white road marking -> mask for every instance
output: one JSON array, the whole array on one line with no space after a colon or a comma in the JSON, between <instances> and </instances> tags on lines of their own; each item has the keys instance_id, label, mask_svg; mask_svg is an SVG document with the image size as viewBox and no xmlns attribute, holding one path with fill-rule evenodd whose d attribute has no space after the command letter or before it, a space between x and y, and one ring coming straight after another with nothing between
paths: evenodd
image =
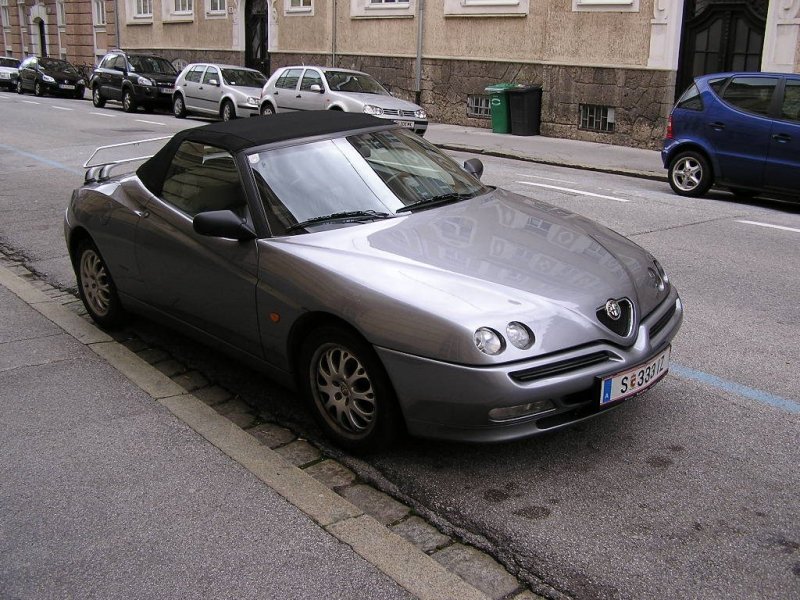
<instances>
[{"instance_id":1,"label":"white road marking","mask_svg":"<svg viewBox=\"0 0 800 600\"><path fill-rule=\"evenodd\" d=\"M523 174L520 173L519 176L520 176L556 182L572 184L577 184L577 182L568 180L559 179L533 175L527 173Z\"/></svg>"},{"instance_id":2,"label":"white road marking","mask_svg":"<svg viewBox=\"0 0 800 600\"><path fill-rule=\"evenodd\" d=\"M629 200L625 199L578 190L575 189L562 187L545 184L522 181L517 181L516 183L527 185L540 187L578 194L621 202L629 202Z\"/></svg>"},{"instance_id":3,"label":"white road marking","mask_svg":"<svg viewBox=\"0 0 800 600\"><path fill-rule=\"evenodd\" d=\"M24 103L33 104L37 105L41 103L35 101L23 100L22 102Z\"/></svg>"},{"instance_id":4,"label":"white road marking","mask_svg":"<svg viewBox=\"0 0 800 600\"><path fill-rule=\"evenodd\" d=\"M53 105L51 108L59 110L67 111L71 111L74 109L70 108L57 106Z\"/></svg>"},{"instance_id":5,"label":"white road marking","mask_svg":"<svg viewBox=\"0 0 800 600\"><path fill-rule=\"evenodd\" d=\"M151 121L148 120L136 119L137 122L140 122L148 124L161 125L165 125L164 123Z\"/></svg>"},{"instance_id":6,"label":"white road marking","mask_svg":"<svg viewBox=\"0 0 800 600\"><path fill-rule=\"evenodd\" d=\"M106 117L111 118L115 118L115 115L101 112L99 112L92 111L88 114L91 114Z\"/></svg>"},{"instance_id":7,"label":"white road marking","mask_svg":"<svg viewBox=\"0 0 800 600\"><path fill-rule=\"evenodd\" d=\"M764 223L745 220L738 220L735 222L752 225L782 230L795 232L800 233L800 228L795 228L783 226L768 224Z\"/></svg>"}]
</instances>

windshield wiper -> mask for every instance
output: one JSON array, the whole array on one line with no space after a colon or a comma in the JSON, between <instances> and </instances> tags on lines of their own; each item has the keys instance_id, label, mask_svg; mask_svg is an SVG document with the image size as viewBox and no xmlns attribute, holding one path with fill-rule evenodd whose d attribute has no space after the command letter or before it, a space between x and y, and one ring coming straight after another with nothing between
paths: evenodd
<instances>
[{"instance_id":1,"label":"windshield wiper","mask_svg":"<svg viewBox=\"0 0 800 600\"><path fill-rule=\"evenodd\" d=\"M344 220L357 221L375 219L384 219L392 216L390 213L380 212L373 210L360 210L356 211L350 211L334 213L316 217L291 225L286 229L287 233L312 225L331 221Z\"/></svg>"},{"instance_id":2,"label":"windshield wiper","mask_svg":"<svg viewBox=\"0 0 800 600\"><path fill-rule=\"evenodd\" d=\"M417 208L439 205L467 199L474 197L474 194L467 194L463 193L449 192L420 200L400 208L395 211L397 213L412 211Z\"/></svg>"}]
</instances>

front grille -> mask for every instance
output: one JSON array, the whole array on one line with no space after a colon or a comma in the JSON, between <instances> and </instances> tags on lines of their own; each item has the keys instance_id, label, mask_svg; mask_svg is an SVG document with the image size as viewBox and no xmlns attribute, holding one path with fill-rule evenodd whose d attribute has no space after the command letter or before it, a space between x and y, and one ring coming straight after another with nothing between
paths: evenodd
<instances>
[{"instance_id":1,"label":"front grille","mask_svg":"<svg viewBox=\"0 0 800 600\"><path fill-rule=\"evenodd\" d=\"M650 337L653 338L657 336L661 332L671 319L674 315L676 311L676 306L674 302L671 307L667 311L656 323L651 326L650 331Z\"/></svg>"},{"instance_id":2,"label":"front grille","mask_svg":"<svg viewBox=\"0 0 800 600\"><path fill-rule=\"evenodd\" d=\"M608 314L605 305L596 310L596 316L601 323L610 330L620 336L624 337L630 334L633 321L633 308L632 303L626 298L617 300L621 313L620 317L616 320L612 319Z\"/></svg>"},{"instance_id":3,"label":"front grille","mask_svg":"<svg viewBox=\"0 0 800 600\"><path fill-rule=\"evenodd\" d=\"M604 362L612 356L606 350L593 353L570 359L567 359L548 364L519 371L512 372L508 375L515 381L522 383L553 376L587 367Z\"/></svg>"},{"instance_id":4,"label":"front grille","mask_svg":"<svg viewBox=\"0 0 800 600\"><path fill-rule=\"evenodd\" d=\"M399 116L413 118L415 117L415 111L409 110L387 109L383 109L383 114L389 116Z\"/></svg>"}]
</instances>

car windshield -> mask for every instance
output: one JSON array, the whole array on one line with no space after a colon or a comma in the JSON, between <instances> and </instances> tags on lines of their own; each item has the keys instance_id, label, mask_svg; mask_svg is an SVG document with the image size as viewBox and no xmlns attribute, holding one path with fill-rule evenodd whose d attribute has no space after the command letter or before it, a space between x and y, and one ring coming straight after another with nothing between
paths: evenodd
<instances>
[{"instance_id":1,"label":"car windshield","mask_svg":"<svg viewBox=\"0 0 800 600\"><path fill-rule=\"evenodd\" d=\"M129 62L134 72L171 75L175 75L177 72L170 62L163 58L151 56L129 56Z\"/></svg>"},{"instance_id":2,"label":"car windshield","mask_svg":"<svg viewBox=\"0 0 800 600\"><path fill-rule=\"evenodd\" d=\"M20 61L14 58L0 57L0 67L18 68Z\"/></svg>"},{"instance_id":3,"label":"car windshield","mask_svg":"<svg viewBox=\"0 0 800 600\"><path fill-rule=\"evenodd\" d=\"M435 147L414 134L397 129L355 135L257 152L249 155L249 161L273 230L278 235L297 229L297 224L322 218L322 223L356 222L403 213L404 207L423 207L428 203L432 206L444 201L456 201L487 193L489 189Z\"/></svg>"},{"instance_id":4,"label":"car windshield","mask_svg":"<svg viewBox=\"0 0 800 600\"><path fill-rule=\"evenodd\" d=\"M261 88L266 82L264 75L257 71L242 69L236 69L224 68L222 71L222 76L225 82L229 85L239 87L246 87Z\"/></svg>"},{"instance_id":5,"label":"car windshield","mask_svg":"<svg viewBox=\"0 0 800 600\"><path fill-rule=\"evenodd\" d=\"M61 71L71 73L77 73L77 70L69 63L63 60L48 58L44 57L39 59L40 66L46 70Z\"/></svg>"},{"instance_id":6,"label":"car windshield","mask_svg":"<svg viewBox=\"0 0 800 600\"><path fill-rule=\"evenodd\" d=\"M368 75L360 73L341 71L326 71L325 75L329 88L334 91L345 92L352 92L383 95L390 95L375 79Z\"/></svg>"}]
</instances>

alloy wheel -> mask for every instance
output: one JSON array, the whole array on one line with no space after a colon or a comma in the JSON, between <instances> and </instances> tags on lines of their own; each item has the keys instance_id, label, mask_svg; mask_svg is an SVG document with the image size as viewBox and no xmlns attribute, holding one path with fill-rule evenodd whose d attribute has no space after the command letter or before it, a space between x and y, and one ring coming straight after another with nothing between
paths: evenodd
<instances>
[{"instance_id":1,"label":"alloy wheel","mask_svg":"<svg viewBox=\"0 0 800 600\"><path fill-rule=\"evenodd\" d=\"M691 156L681 157L674 167L672 177L675 184L682 192L691 192L698 188L701 183L703 176L703 165L695 158Z\"/></svg>"},{"instance_id":2,"label":"alloy wheel","mask_svg":"<svg viewBox=\"0 0 800 600\"><path fill-rule=\"evenodd\" d=\"M112 291L106 267L99 255L92 249L86 249L81 256L80 263L80 274L81 284L85 299L91 308L98 316L103 317L109 313L112 296Z\"/></svg>"}]
</instances>

